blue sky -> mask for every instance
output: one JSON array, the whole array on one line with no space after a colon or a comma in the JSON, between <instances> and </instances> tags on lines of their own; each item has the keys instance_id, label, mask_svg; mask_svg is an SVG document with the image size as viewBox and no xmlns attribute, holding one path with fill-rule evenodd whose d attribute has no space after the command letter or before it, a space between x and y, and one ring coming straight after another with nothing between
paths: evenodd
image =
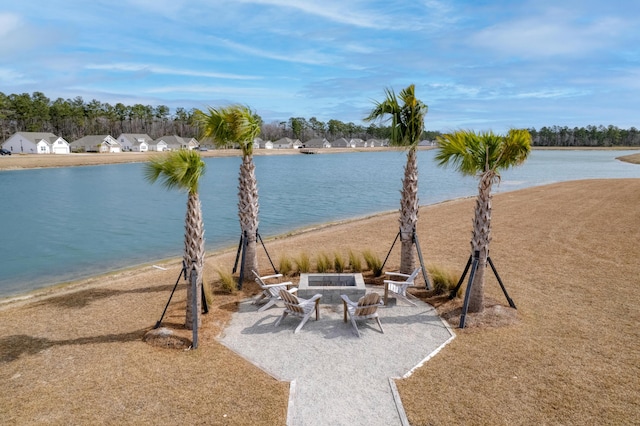
<instances>
[{"instance_id":1,"label":"blue sky","mask_svg":"<svg viewBox=\"0 0 640 426\"><path fill-rule=\"evenodd\" d=\"M256 110L266 122L283 121L293 116L326 120L333 119L360 124L376 100L383 99L385 87L398 91L413 83L418 97L429 106L426 129L447 131L461 128L502 132L512 127L615 125L622 128L640 127L640 2L624 0L543 0L521 1L457 0L371 1L349 0L123 0L119 1L49 0L7 1L0 1L0 91L6 94L41 91L52 100L80 96L86 101L147 105L192 108L242 103Z\"/></svg>"}]
</instances>

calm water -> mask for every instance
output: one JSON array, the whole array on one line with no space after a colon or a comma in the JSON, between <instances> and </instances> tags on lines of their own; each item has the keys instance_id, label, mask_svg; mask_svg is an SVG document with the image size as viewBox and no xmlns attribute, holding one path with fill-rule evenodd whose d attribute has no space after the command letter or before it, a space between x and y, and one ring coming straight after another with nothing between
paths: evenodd
<instances>
[{"instance_id":1,"label":"calm water","mask_svg":"<svg viewBox=\"0 0 640 426\"><path fill-rule=\"evenodd\" d=\"M182 255L186 194L166 191L159 184L151 185L143 180L143 164L116 165L30 170L0 171L1 196L0 209L0 296L15 295L26 291L134 265ZM376 152L321 155L260 156L254 158L260 193L260 233L263 238L313 224L398 209L406 152ZM588 178L640 178L640 166L619 162L614 158L634 151L534 151L523 166L503 173L503 179L495 193L555 182ZM200 189L208 250L236 246L240 234L237 214L237 181L240 158L209 158ZM462 177L452 170L435 167L434 151L419 151L420 205L476 194L476 179Z\"/></svg>"}]
</instances>

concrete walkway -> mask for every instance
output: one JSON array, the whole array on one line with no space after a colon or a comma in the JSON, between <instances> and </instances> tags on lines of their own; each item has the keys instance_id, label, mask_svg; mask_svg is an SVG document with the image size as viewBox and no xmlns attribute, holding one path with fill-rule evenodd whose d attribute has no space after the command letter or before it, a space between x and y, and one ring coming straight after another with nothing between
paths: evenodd
<instances>
[{"instance_id":1,"label":"concrete walkway","mask_svg":"<svg viewBox=\"0 0 640 426\"><path fill-rule=\"evenodd\" d=\"M374 320L358 323L362 338L357 337L350 322L344 323L342 305L320 305L320 320L310 319L298 334L292 334L300 320L289 316L276 328L274 324L284 310L280 307L273 307L263 312L257 312L257 307L249 301L244 301L219 339L222 343L279 380L292 382L287 423L291 426L335 425L406 425L406 418L392 379L406 376L454 337L453 332L437 315L432 307L417 300L416 308L400 299L378 310L384 330L383 335Z\"/></svg>"}]
</instances>

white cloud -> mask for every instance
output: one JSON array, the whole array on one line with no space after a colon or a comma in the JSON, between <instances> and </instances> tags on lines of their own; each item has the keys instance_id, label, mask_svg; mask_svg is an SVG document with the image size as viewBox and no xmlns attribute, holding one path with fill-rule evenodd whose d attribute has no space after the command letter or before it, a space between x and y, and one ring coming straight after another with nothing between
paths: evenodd
<instances>
[{"instance_id":1,"label":"white cloud","mask_svg":"<svg viewBox=\"0 0 640 426\"><path fill-rule=\"evenodd\" d=\"M471 36L471 43L476 46L505 55L526 58L543 58L555 56L566 56L571 57L584 56L615 44L619 36L626 26L625 22L618 18L609 17L603 17L595 21L587 22L581 22L578 16L567 11L549 11L538 16L519 19L497 24L481 30Z\"/></svg>"},{"instance_id":2,"label":"white cloud","mask_svg":"<svg viewBox=\"0 0 640 426\"><path fill-rule=\"evenodd\" d=\"M296 9L304 13L321 17L330 21L364 28L383 29L394 28L393 22L385 16L378 13L370 12L358 8L360 2L352 1L347 4L343 1L318 1L300 0L296 1L286 0L238 0L238 2Z\"/></svg>"},{"instance_id":3,"label":"white cloud","mask_svg":"<svg viewBox=\"0 0 640 426\"><path fill-rule=\"evenodd\" d=\"M285 53L277 53L254 47L249 46L229 40L219 38L214 41L220 45L235 51L248 54L254 56L273 60L311 65L326 65L334 62L338 59L336 57L312 50L301 50Z\"/></svg>"},{"instance_id":4,"label":"white cloud","mask_svg":"<svg viewBox=\"0 0 640 426\"><path fill-rule=\"evenodd\" d=\"M0 84L7 86L15 86L35 83L35 81L26 77L24 74L8 68L0 68Z\"/></svg>"},{"instance_id":5,"label":"white cloud","mask_svg":"<svg viewBox=\"0 0 640 426\"><path fill-rule=\"evenodd\" d=\"M21 20L19 16L15 14L9 13L0 13L0 39L6 37L13 31L19 28L21 24Z\"/></svg>"},{"instance_id":6,"label":"white cloud","mask_svg":"<svg viewBox=\"0 0 640 426\"><path fill-rule=\"evenodd\" d=\"M158 74L195 77L218 78L222 79L253 80L259 79L262 77L236 74L199 71L171 68L153 65L130 63L115 63L113 64L90 64L86 65L85 69L101 70L121 72L146 72Z\"/></svg>"}]
</instances>

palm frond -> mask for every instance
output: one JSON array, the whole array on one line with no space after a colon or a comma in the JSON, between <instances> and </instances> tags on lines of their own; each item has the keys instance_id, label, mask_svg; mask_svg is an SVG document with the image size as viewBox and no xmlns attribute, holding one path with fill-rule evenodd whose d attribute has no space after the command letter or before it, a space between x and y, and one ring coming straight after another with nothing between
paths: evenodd
<instances>
[{"instance_id":1,"label":"palm frond","mask_svg":"<svg viewBox=\"0 0 640 426\"><path fill-rule=\"evenodd\" d=\"M217 146L224 146L230 143L235 143L239 145L242 150L244 155L251 155L253 148L253 142L260 132L260 128L261 118L247 106L235 104L226 107L218 108L209 107L207 113L198 110L196 114L201 130L201 138L211 138Z\"/></svg>"},{"instance_id":2,"label":"palm frond","mask_svg":"<svg viewBox=\"0 0 640 426\"><path fill-rule=\"evenodd\" d=\"M525 161L530 151L531 135L525 130L510 130L506 137L497 135L490 131L477 133L470 130L461 130L452 133L443 135L437 138L436 143L439 149L435 157L439 166L453 166L462 174L475 176L492 171L499 179L499 171L518 165Z\"/></svg>"},{"instance_id":3,"label":"palm frond","mask_svg":"<svg viewBox=\"0 0 640 426\"><path fill-rule=\"evenodd\" d=\"M419 142L424 129L424 119L429 107L415 97L415 85L412 84L400 92L398 97L392 89L385 89L386 98L380 102L375 102L375 106L370 113L364 120L369 122L377 120L384 120L390 123L391 134L390 139L390 145L399 146L415 147Z\"/></svg>"},{"instance_id":4,"label":"palm frond","mask_svg":"<svg viewBox=\"0 0 640 426\"><path fill-rule=\"evenodd\" d=\"M207 167L197 151L189 150L180 150L154 157L145 165L144 170L145 179L151 183L154 183L159 180L164 187L170 190L175 189L183 190L192 193L197 193L199 181Z\"/></svg>"}]
</instances>

